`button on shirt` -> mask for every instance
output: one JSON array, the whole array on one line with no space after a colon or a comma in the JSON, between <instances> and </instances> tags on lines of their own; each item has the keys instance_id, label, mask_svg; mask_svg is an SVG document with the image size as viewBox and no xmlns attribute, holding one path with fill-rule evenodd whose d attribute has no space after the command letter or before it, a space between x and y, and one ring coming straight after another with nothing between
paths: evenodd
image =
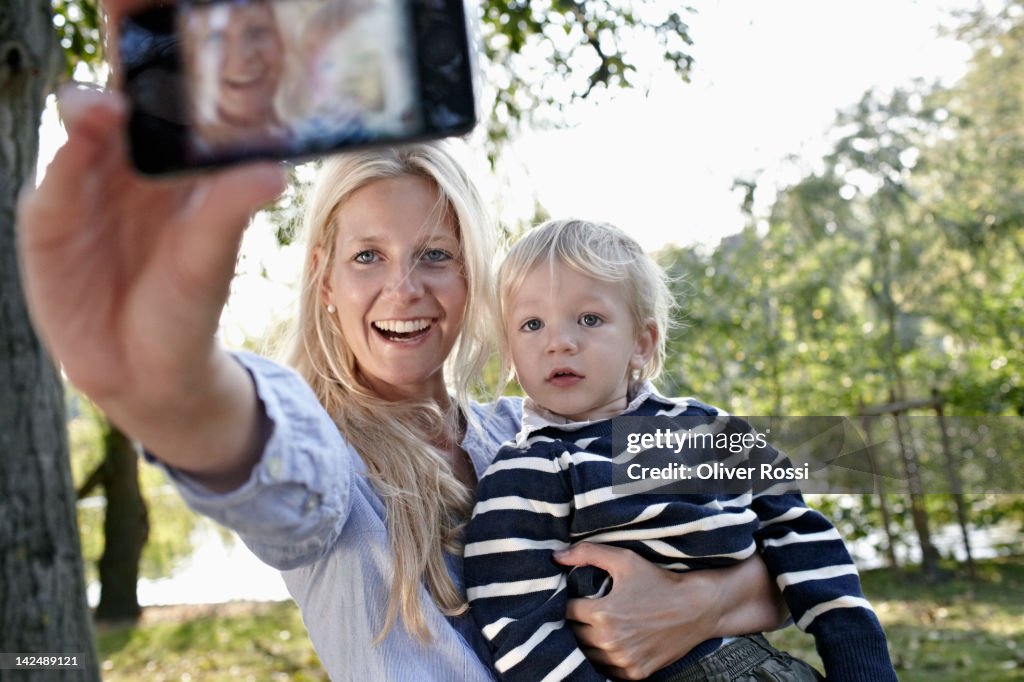
<instances>
[{"instance_id":1,"label":"button on shirt","mask_svg":"<svg viewBox=\"0 0 1024 682\"><path fill-rule=\"evenodd\" d=\"M235 357L251 374L271 430L260 462L242 487L225 494L213 494L178 471L166 468L190 507L235 530L260 559L281 571L289 591L298 604L315 649L332 680L473 682L494 680L487 646L469 617L448 618L439 611L424 587L419 597L433 642L422 644L398 623L378 645L372 642L382 628L387 607L393 563L388 543L384 505L367 478L364 462L338 430L303 379L293 371L256 355L241 353ZM461 445L469 455L479 479L503 442L512 438L521 425L521 399L503 398L491 407L473 403L466 435ZM453 580L462 588L462 558L450 556L446 558Z\"/></svg>"}]
</instances>

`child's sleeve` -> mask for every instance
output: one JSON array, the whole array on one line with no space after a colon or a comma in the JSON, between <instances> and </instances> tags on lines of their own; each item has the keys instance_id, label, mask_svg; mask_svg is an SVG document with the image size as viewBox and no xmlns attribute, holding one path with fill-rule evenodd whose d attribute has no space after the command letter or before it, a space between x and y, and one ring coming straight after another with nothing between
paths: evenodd
<instances>
[{"instance_id":1,"label":"child's sleeve","mask_svg":"<svg viewBox=\"0 0 1024 682\"><path fill-rule=\"evenodd\" d=\"M824 665L827 679L831 681L895 682L897 678L890 660L884 632L871 606L862 593L858 572L839 533L827 518L806 506L801 495L791 481L755 490L751 505L760 520L760 529L754 534L764 561L779 587L797 626L815 637L816 647ZM752 451L752 459L762 462L771 462L780 471L792 466L785 455L769 446Z\"/></svg>"},{"instance_id":2,"label":"child's sleeve","mask_svg":"<svg viewBox=\"0 0 1024 682\"><path fill-rule=\"evenodd\" d=\"M464 572L471 615L490 645L497 671L502 680L530 682L541 680L605 681L605 677L597 672L585 658L565 620L567 596L565 569L554 561L552 552L569 547L573 500L568 475L571 454L562 443L544 441L524 450L506 446L479 482L476 507L466 533Z\"/></svg>"}]
</instances>

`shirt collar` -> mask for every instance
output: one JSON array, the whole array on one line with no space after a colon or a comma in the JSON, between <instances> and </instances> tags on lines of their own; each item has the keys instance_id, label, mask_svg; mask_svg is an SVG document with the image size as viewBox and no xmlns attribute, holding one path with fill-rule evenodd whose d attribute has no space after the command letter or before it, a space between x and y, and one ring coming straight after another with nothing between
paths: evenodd
<instances>
[{"instance_id":1,"label":"shirt collar","mask_svg":"<svg viewBox=\"0 0 1024 682\"><path fill-rule=\"evenodd\" d=\"M527 397L523 403L522 427L515 439L516 447L525 447L527 439L535 432L544 428L553 426L565 431L573 431L577 430L601 420L575 421L554 413L540 406L531 398ZM633 411L650 398L669 405L674 404L669 399L661 395L650 381L646 381L641 384L633 398L620 415Z\"/></svg>"}]
</instances>

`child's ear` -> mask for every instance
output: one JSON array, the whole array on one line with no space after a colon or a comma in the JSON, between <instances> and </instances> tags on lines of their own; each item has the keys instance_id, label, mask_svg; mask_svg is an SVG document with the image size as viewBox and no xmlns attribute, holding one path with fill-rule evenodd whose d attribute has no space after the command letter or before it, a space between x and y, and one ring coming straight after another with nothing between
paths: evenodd
<instances>
[{"instance_id":1,"label":"child's ear","mask_svg":"<svg viewBox=\"0 0 1024 682\"><path fill-rule=\"evenodd\" d=\"M326 268L320 275L320 296L322 304L326 306L331 302L332 295L332 291L329 274ZM312 272L319 272L319 267L321 259L325 257L321 246L318 245L314 247L312 256L311 269Z\"/></svg>"},{"instance_id":2,"label":"child's ear","mask_svg":"<svg viewBox=\"0 0 1024 682\"><path fill-rule=\"evenodd\" d=\"M648 320L641 328L637 335L633 353L630 359L629 366L631 370L643 370L653 357L658 341L659 334L657 325L652 320Z\"/></svg>"}]
</instances>

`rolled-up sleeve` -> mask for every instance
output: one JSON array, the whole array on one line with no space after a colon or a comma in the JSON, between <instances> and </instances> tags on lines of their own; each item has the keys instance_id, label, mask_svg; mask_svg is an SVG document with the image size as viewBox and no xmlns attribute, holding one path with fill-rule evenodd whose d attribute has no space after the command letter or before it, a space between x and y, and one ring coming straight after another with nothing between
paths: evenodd
<instances>
[{"instance_id":1,"label":"rolled-up sleeve","mask_svg":"<svg viewBox=\"0 0 1024 682\"><path fill-rule=\"evenodd\" d=\"M295 371L253 354L238 353L234 356L249 372L253 379L269 433L261 458L244 484L229 493L213 493L185 474L150 457L151 461L164 468L191 508L236 531L255 554L266 563L280 570L292 569L315 561L332 547L343 528L352 504L353 479L361 462L351 446L346 442L305 381Z\"/></svg>"}]
</instances>

